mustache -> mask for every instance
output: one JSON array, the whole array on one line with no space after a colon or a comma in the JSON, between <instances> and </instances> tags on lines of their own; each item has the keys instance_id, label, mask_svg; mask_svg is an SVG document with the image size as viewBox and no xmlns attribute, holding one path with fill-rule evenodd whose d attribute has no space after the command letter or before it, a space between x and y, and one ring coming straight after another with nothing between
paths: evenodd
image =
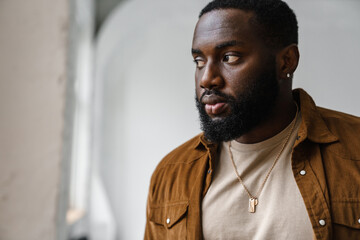
<instances>
[{"instance_id":1,"label":"mustache","mask_svg":"<svg viewBox=\"0 0 360 240\"><path fill-rule=\"evenodd\" d=\"M224 98L227 102L231 102L235 101L235 98L234 97L221 92L217 90L205 90L201 95L201 96L199 100L200 103L203 104L202 101L203 97L209 95L214 95Z\"/></svg>"}]
</instances>

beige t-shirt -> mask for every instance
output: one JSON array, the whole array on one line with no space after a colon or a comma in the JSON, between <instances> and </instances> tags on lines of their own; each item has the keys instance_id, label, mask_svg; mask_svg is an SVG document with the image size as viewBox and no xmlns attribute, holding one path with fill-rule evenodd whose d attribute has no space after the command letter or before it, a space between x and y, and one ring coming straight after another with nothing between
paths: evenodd
<instances>
[{"instance_id":1,"label":"beige t-shirt","mask_svg":"<svg viewBox=\"0 0 360 240\"><path fill-rule=\"evenodd\" d=\"M302 239L307 240L313 238L313 230L301 195L294 178L291 165L291 154L301 120L300 114L293 132L284 150L269 177L260 195L255 213L249 213L248 209L249 203L248 195L238 180L231 162L227 142L221 144L218 156L219 160L215 169L213 180L202 202L202 221L204 240L223 239L229 240L234 239L274 239L278 240L287 239L298 240ZM232 155L239 173L251 193L256 194L264 179L286 139L287 135L291 129L291 125L275 136L262 142L253 144L242 144L235 141L231 142Z\"/></svg>"}]
</instances>

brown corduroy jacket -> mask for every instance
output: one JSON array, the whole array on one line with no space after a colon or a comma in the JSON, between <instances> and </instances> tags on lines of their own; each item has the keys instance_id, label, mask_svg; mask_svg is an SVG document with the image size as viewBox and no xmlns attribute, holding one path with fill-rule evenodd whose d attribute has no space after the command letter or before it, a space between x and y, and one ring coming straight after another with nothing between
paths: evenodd
<instances>
[{"instance_id":1,"label":"brown corduroy jacket","mask_svg":"<svg viewBox=\"0 0 360 240\"><path fill-rule=\"evenodd\" d=\"M294 98L299 104L302 116L302 121L292 153L292 166L293 174L306 206L313 228L315 239L342 239L351 240L360 239L360 118L315 106L311 97L302 89L293 90ZM217 145L209 142L200 134L169 153L158 165L152 176L148 196L145 239L159 240L166 239L172 240L179 239L202 239L201 202L211 183L214 163L216 159Z\"/></svg>"}]
</instances>

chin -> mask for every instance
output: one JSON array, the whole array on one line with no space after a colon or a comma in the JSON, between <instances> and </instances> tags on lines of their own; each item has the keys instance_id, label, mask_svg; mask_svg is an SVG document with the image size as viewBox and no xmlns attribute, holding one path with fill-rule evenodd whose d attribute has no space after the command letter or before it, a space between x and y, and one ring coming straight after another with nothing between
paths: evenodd
<instances>
[{"instance_id":1,"label":"chin","mask_svg":"<svg viewBox=\"0 0 360 240\"><path fill-rule=\"evenodd\" d=\"M208 115L211 120L214 121L220 121L224 119L225 119L226 116L218 115L214 116Z\"/></svg>"},{"instance_id":2,"label":"chin","mask_svg":"<svg viewBox=\"0 0 360 240\"><path fill-rule=\"evenodd\" d=\"M207 114L210 119L214 121L220 121L225 119L232 114L229 112L223 112L223 113L215 115L211 115Z\"/></svg>"}]
</instances>

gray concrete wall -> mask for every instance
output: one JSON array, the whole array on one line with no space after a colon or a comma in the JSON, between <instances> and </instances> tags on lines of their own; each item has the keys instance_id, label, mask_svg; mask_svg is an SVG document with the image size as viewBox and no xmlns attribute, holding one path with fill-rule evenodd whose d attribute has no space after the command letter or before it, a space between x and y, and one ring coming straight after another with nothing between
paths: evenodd
<instances>
[{"instance_id":1,"label":"gray concrete wall","mask_svg":"<svg viewBox=\"0 0 360 240\"><path fill-rule=\"evenodd\" d=\"M51 240L56 238L57 214L61 173L64 119L65 91L67 76L66 61L68 22L68 1L46 0L22 1L18 0L1 0L0 5L0 239L9 240Z\"/></svg>"}]
</instances>

